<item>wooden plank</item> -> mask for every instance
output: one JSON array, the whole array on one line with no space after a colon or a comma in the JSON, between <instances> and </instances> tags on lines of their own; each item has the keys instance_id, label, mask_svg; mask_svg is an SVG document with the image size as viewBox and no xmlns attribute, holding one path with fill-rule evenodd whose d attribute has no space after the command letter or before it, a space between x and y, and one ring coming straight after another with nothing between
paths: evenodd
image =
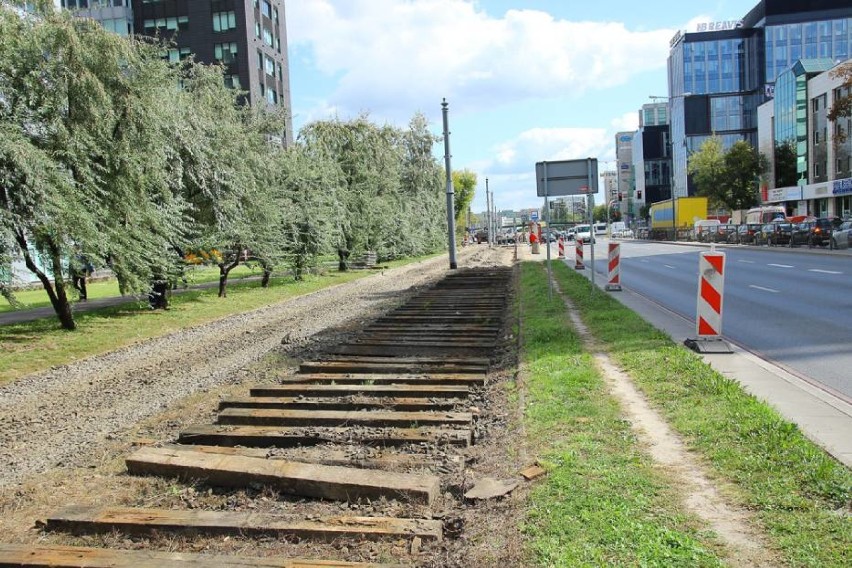
<instances>
[{"instance_id":1,"label":"wooden plank","mask_svg":"<svg viewBox=\"0 0 852 568\"><path fill-rule=\"evenodd\" d=\"M417 412L369 411L297 410L226 408L219 413L216 423L231 425L282 426L355 426L380 427L410 427L414 425L435 426L447 425L458 426L469 426L472 420L471 413L451 412Z\"/></svg>"},{"instance_id":2,"label":"wooden plank","mask_svg":"<svg viewBox=\"0 0 852 568\"><path fill-rule=\"evenodd\" d=\"M328 361L307 361L300 364L299 369L300 373L335 373L344 374L349 373L398 374L405 373L439 375L437 374L487 373L488 365L443 363L439 362L416 364L409 364L402 362L396 362L392 360L385 362Z\"/></svg>"},{"instance_id":3,"label":"wooden plank","mask_svg":"<svg viewBox=\"0 0 852 568\"><path fill-rule=\"evenodd\" d=\"M468 429L412 428L408 429L392 428L345 428L329 427L289 428L254 426L234 426L196 425L183 430L179 435L178 441L183 444L195 444L258 447L278 447L283 448L331 443L356 443L379 446L398 446L410 444L430 443L442 445L470 446L472 432Z\"/></svg>"},{"instance_id":4,"label":"wooden plank","mask_svg":"<svg viewBox=\"0 0 852 568\"><path fill-rule=\"evenodd\" d=\"M490 363L490 359L486 357L474 358L476 357L432 357L434 356L422 357L413 356L405 357L345 355L330 357L325 360L320 360L317 362L342 362L365 363L394 363L408 365L431 365L435 364L480 367L487 367Z\"/></svg>"},{"instance_id":5,"label":"wooden plank","mask_svg":"<svg viewBox=\"0 0 852 568\"><path fill-rule=\"evenodd\" d=\"M439 342L416 344L399 342L374 345L362 344L350 344L338 345L327 352L334 355L380 355L403 356L413 354L433 354L437 356L452 354L457 355L481 355L491 353L495 347L493 343L487 346L466 346L459 344L443 344Z\"/></svg>"},{"instance_id":6,"label":"wooden plank","mask_svg":"<svg viewBox=\"0 0 852 568\"><path fill-rule=\"evenodd\" d=\"M360 385L368 386L377 384L384 385L402 385L406 384L419 385L483 385L486 378L486 373L447 373L427 374L389 373L385 374L373 372L327 373L317 372L301 373L289 377L285 380L290 384L297 383L326 383Z\"/></svg>"},{"instance_id":7,"label":"wooden plank","mask_svg":"<svg viewBox=\"0 0 852 568\"><path fill-rule=\"evenodd\" d=\"M132 535L148 535L155 532L188 532L212 535L285 536L327 541L342 538L369 540L378 540L384 538L401 538L417 536L423 540L440 541L442 537L442 522L423 519L406 519L386 517L335 516L318 519L289 519L281 516L254 512L244 512L81 506L64 507L46 518L47 530L64 531L79 535L117 531Z\"/></svg>"},{"instance_id":8,"label":"wooden plank","mask_svg":"<svg viewBox=\"0 0 852 568\"><path fill-rule=\"evenodd\" d=\"M191 479L205 479L211 485L242 488L254 484L267 485L287 494L333 500L346 501L361 499L397 499L430 505L439 493L440 481L436 476L410 474L272 460L237 456L209 454L188 449L184 450L146 447L139 449L125 461L130 474L153 475Z\"/></svg>"},{"instance_id":9,"label":"wooden plank","mask_svg":"<svg viewBox=\"0 0 852 568\"><path fill-rule=\"evenodd\" d=\"M436 398L442 397L465 398L469 395L469 387L464 385L438 385L416 384L385 385L380 384L358 385L328 384L309 384L299 383L251 387L250 392L251 397L318 396L336 396L367 395L373 397L413 397Z\"/></svg>"},{"instance_id":10,"label":"wooden plank","mask_svg":"<svg viewBox=\"0 0 852 568\"><path fill-rule=\"evenodd\" d=\"M147 550L120 550L65 546L5 544L0 544L0 567L55 568L316 568L399 568L398 565L357 563L329 560L289 559L274 557L263 558L243 556L232 556L151 551Z\"/></svg>"},{"instance_id":11,"label":"wooden plank","mask_svg":"<svg viewBox=\"0 0 852 568\"><path fill-rule=\"evenodd\" d=\"M235 455L275 460L285 460L306 463L398 471L428 468L459 469L463 467L464 461L460 456L448 456L442 458L420 453L392 452L384 452L374 449L365 457L362 452L354 452L349 449L338 449L324 445L320 447L305 447L293 448L285 455L274 454L274 450L262 448L192 445L193 450L207 453ZM175 449L183 446L172 444L166 444L161 447Z\"/></svg>"},{"instance_id":12,"label":"wooden plank","mask_svg":"<svg viewBox=\"0 0 852 568\"><path fill-rule=\"evenodd\" d=\"M416 411L433 410L448 410L466 403L465 399L455 398L395 397L376 397L360 395L339 397L246 397L232 398L220 400L219 409L234 408L258 408L281 409L318 410L340 410L347 411L363 409L372 410Z\"/></svg>"}]
</instances>

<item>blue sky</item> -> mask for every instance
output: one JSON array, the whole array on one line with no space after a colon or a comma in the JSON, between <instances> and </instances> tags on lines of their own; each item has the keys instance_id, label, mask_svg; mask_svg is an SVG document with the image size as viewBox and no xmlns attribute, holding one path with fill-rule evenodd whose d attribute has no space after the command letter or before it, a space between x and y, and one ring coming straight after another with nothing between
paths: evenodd
<instances>
[{"instance_id":1,"label":"blue sky","mask_svg":"<svg viewBox=\"0 0 852 568\"><path fill-rule=\"evenodd\" d=\"M670 38L679 30L695 31L697 23L740 19L756 4L756 0L720 0L701 3L648 0L644 2L556 0L290 0L286 3L292 104L296 132L306 122L335 116L345 120L366 112L374 122L404 126L417 111L425 115L437 135L442 131L441 100L448 99L452 168L476 171L479 182L472 207L474 212L485 210L485 177L499 210L539 207L542 201L535 194L534 164L539 160L598 158L600 171L614 166L614 133L638 127L638 110L654 95L667 95L666 57ZM443 161L443 144L435 145L435 157Z\"/></svg>"}]
</instances>

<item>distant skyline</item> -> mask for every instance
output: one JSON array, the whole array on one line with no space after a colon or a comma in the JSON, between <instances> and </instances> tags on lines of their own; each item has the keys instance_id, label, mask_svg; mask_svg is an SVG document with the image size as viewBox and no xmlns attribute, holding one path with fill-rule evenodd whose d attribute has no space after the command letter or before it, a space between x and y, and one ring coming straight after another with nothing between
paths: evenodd
<instances>
[{"instance_id":1,"label":"distant skyline","mask_svg":"<svg viewBox=\"0 0 852 568\"><path fill-rule=\"evenodd\" d=\"M652 102L649 96L666 96L669 41L678 30L694 32L700 23L740 20L757 4L756 0L725 0L696 4L651 0L640 5L624 0L591 3L551 0L514 1L508 0L291 0L286 3L291 85L295 130L311 121L336 116L345 120L366 112L372 121L405 126L416 111L426 115L434 134L441 135L441 100L448 99L453 170L470 169L478 174L478 185L472 208L475 213L485 209L485 180L487 176L498 210L540 207L535 188L534 163L544 160L598 158L600 171L615 167L615 132L636 130L640 106ZM435 145L434 156L443 161L443 144Z\"/></svg>"}]
</instances>

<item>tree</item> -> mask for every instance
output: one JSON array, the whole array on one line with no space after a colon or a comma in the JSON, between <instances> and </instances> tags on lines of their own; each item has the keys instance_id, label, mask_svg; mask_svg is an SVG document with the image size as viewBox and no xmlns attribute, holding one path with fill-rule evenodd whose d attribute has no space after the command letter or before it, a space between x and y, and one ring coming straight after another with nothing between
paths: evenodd
<instances>
[{"instance_id":1,"label":"tree","mask_svg":"<svg viewBox=\"0 0 852 568\"><path fill-rule=\"evenodd\" d=\"M178 91L179 75L160 58L158 47L126 39L104 30L98 23L47 10L38 18L22 18L0 5L0 211L2 248L21 258L43 285L64 329L75 330L65 271L73 254L83 254L91 263L110 266L128 289L143 292L161 260L170 235L179 234L184 228L185 205L169 180L170 134L166 129L176 108L170 103Z\"/></svg>"},{"instance_id":2,"label":"tree","mask_svg":"<svg viewBox=\"0 0 852 568\"><path fill-rule=\"evenodd\" d=\"M733 144L724 156L725 172L716 200L729 210L739 210L751 208L759 203L758 182L760 176L766 171L766 158L761 155L747 142L742 139Z\"/></svg>"},{"instance_id":3,"label":"tree","mask_svg":"<svg viewBox=\"0 0 852 568\"><path fill-rule=\"evenodd\" d=\"M780 143L776 143L774 147L774 153L775 187L789 187L797 185L798 178L797 169L797 153L795 140L789 139Z\"/></svg>"},{"instance_id":4,"label":"tree","mask_svg":"<svg viewBox=\"0 0 852 568\"><path fill-rule=\"evenodd\" d=\"M831 71L831 77L842 79L842 85L846 90L845 94L839 98L833 101L832 105L827 115L828 120L835 123L841 118L848 118L852 117L852 60L848 60ZM844 142L849 134L841 127L836 130L835 139L839 142Z\"/></svg>"},{"instance_id":5,"label":"tree","mask_svg":"<svg viewBox=\"0 0 852 568\"><path fill-rule=\"evenodd\" d=\"M601 204L594 207L593 214L593 218L595 222L606 222L608 218L607 209L607 204Z\"/></svg>"},{"instance_id":6,"label":"tree","mask_svg":"<svg viewBox=\"0 0 852 568\"><path fill-rule=\"evenodd\" d=\"M692 154L688 162L688 172L692 177L696 190L697 195L708 197L711 208L716 206L721 200L721 183L725 170L724 152L721 138L713 135L703 143L697 152Z\"/></svg>"},{"instance_id":7,"label":"tree","mask_svg":"<svg viewBox=\"0 0 852 568\"><path fill-rule=\"evenodd\" d=\"M477 183L477 177L476 173L466 169L453 171L452 176L454 192L454 209L456 224L460 231L466 226L466 216L475 194L475 190Z\"/></svg>"}]
</instances>

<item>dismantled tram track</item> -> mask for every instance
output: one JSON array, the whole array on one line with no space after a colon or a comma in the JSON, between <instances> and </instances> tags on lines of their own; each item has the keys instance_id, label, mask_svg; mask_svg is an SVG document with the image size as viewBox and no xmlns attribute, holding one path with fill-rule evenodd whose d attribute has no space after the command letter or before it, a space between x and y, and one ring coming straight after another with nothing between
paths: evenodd
<instances>
[{"instance_id":1,"label":"dismantled tram track","mask_svg":"<svg viewBox=\"0 0 852 568\"><path fill-rule=\"evenodd\" d=\"M478 409L473 398L484 384L504 326L511 275L510 267L456 271L366 327L352 339L328 350L324 356L300 364L298 372L277 385L252 387L247 396L221 400L215 424L186 427L174 443L139 448L124 460L129 475L161 476L232 489L267 487L281 495L306 500L354 503L392 502L401 515L324 515L325 508L308 516L220 510L111 507L70 504L46 517L45 530L82 535L113 533L135 538L162 534L263 536L294 540L347 541L350 547L381 539L409 540L411 551L459 534L452 521L428 512L448 484L441 476L465 466L456 452L429 452L428 448L465 447L475 443ZM88 567L251 566L278 567L379 566L411 565L412 558L382 558L379 563L296 559L277 556L240 556L49 545L0 545L0 566Z\"/></svg>"}]
</instances>

